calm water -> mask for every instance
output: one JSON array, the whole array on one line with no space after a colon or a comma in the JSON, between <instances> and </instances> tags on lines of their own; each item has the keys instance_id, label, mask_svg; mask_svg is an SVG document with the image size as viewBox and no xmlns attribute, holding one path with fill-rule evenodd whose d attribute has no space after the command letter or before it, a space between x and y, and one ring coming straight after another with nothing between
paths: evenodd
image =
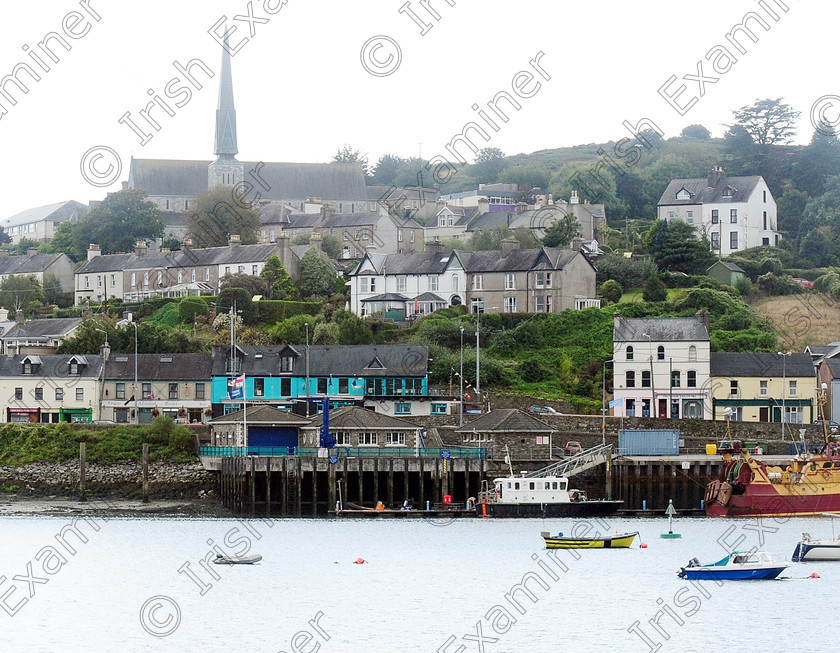
<instances>
[{"instance_id":1,"label":"calm water","mask_svg":"<svg viewBox=\"0 0 840 653\"><path fill-rule=\"evenodd\" d=\"M222 520L145 519L97 519L98 532L80 522L87 544L68 533L63 538L77 550L74 556L55 540L67 518L27 518L0 519L0 575L7 577L0 590L9 609L19 608L14 617L0 610L3 626L0 650L17 652L132 651L305 651L340 652L445 651L462 653L507 651L640 652L654 650L629 628L638 620L642 633L665 651L765 651L796 647L813 653L838 650L832 613L840 583L840 563L793 564L784 580L694 587L674 574L693 555L707 563L725 555L719 537L746 550L754 545L789 557L803 530L819 538L831 536L831 521L805 517L779 524L774 521L679 519L674 525L682 540L662 541L658 534L668 530L665 519L609 519L610 529L639 530L649 548L624 550L561 552L551 559L542 546L540 530L571 532L572 520L456 520L442 527L423 520L338 521L277 520L269 523ZM242 551L247 543L265 558L259 566L210 567L221 577L215 580L198 564L216 543L224 552ZM535 602L516 590L511 601L504 598L528 575ZM663 605L660 625L670 640L648 623ZM187 562L195 580L177 571ZM359 556L369 564L351 564ZM822 578L806 579L815 570Z\"/></svg>"}]
</instances>

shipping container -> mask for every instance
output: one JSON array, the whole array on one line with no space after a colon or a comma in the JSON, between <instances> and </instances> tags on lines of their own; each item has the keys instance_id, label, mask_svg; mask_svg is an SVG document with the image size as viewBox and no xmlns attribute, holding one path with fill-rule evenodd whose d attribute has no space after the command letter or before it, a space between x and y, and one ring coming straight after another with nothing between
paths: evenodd
<instances>
[{"instance_id":1,"label":"shipping container","mask_svg":"<svg viewBox=\"0 0 840 653\"><path fill-rule=\"evenodd\" d=\"M674 455L679 455L679 430L619 430L619 455L641 456Z\"/></svg>"}]
</instances>

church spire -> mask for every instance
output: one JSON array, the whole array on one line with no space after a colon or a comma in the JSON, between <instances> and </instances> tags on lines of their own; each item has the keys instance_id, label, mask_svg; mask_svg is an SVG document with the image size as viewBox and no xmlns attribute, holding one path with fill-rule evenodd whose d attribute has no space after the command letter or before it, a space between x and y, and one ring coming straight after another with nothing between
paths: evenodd
<instances>
[{"instance_id":1,"label":"church spire","mask_svg":"<svg viewBox=\"0 0 840 653\"><path fill-rule=\"evenodd\" d=\"M238 152L236 130L236 114L234 105L230 58L227 38L225 38L223 52L218 104L216 115L215 142L214 153L220 158L233 158Z\"/></svg>"}]
</instances>

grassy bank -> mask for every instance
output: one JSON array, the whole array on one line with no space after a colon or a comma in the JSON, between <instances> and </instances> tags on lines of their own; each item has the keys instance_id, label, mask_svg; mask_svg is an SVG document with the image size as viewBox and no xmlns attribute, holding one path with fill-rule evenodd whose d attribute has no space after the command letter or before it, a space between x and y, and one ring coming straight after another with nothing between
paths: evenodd
<instances>
[{"instance_id":1,"label":"grassy bank","mask_svg":"<svg viewBox=\"0 0 840 653\"><path fill-rule=\"evenodd\" d=\"M106 464L115 464L142 459L142 444L148 443L150 461L190 462L196 460L191 432L185 427L177 425L169 418L159 417L151 424L144 426L120 426L108 429L96 430L87 428L82 424L3 424L0 428L0 466L18 466L36 462L59 462L78 457L80 442L86 442L86 459L91 462Z\"/></svg>"}]
</instances>

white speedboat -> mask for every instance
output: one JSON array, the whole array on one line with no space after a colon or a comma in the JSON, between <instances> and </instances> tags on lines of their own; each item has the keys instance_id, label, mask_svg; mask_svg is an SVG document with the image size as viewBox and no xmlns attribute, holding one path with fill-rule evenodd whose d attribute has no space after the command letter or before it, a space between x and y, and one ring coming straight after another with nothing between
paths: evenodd
<instances>
[{"instance_id":1,"label":"white speedboat","mask_svg":"<svg viewBox=\"0 0 840 653\"><path fill-rule=\"evenodd\" d=\"M678 576L685 579L712 580L716 579L725 580L745 580L774 579L783 571L790 566L774 555L763 551L750 551L748 552L733 552L715 563L703 565L695 557L678 572Z\"/></svg>"},{"instance_id":2,"label":"white speedboat","mask_svg":"<svg viewBox=\"0 0 840 653\"><path fill-rule=\"evenodd\" d=\"M254 564L262 560L262 556L260 554L256 554L237 556L224 556L217 553L217 557L212 561L216 564Z\"/></svg>"},{"instance_id":3,"label":"white speedboat","mask_svg":"<svg viewBox=\"0 0 840 653\"><path fill-rule=\"evenodd\" d=\"M809 533L803 533L801 541L797 545L791 559L796 562L821 560L822 561L836 561L840 560L840 539L822 540L813 540Z\"/></svg>"}]
</instances>

